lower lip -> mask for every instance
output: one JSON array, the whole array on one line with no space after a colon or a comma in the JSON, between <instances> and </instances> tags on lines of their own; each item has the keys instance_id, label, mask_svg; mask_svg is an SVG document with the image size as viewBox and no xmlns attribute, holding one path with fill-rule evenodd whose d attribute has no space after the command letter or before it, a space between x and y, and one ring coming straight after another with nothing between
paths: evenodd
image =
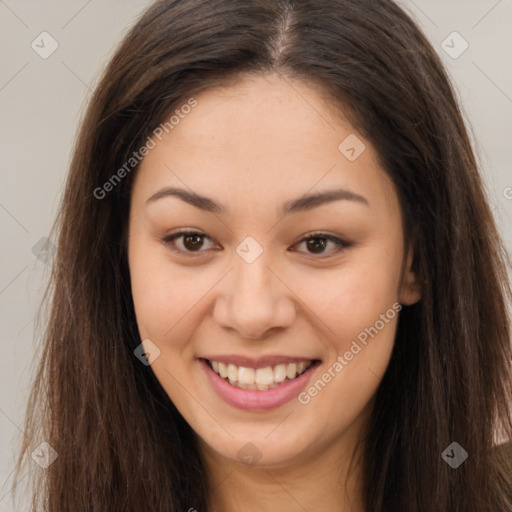
<instances>
[{"instance_id":1,"label":"lower lip","mask_svg":"<svg viewBox=\"0 0 512 512\"><path fill-rule=\"evenodd\" d=\"M283 405L299 395L301 391L306 385L314 369L319 363L314 363L311 367L298 377L290 381L280 384L273 389L265 390L246 390L231 385L213 370L205 360L199 360L207 375L210 380L212 386L219 396L226 402L232 406L240 409L254 411L263 411L273 409Z\"/></svg>"}]
</instances>

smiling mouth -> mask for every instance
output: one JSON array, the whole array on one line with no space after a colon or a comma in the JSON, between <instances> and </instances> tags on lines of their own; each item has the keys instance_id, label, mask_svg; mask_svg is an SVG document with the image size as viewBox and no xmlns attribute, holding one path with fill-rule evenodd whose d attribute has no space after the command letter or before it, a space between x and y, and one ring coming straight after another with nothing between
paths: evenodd
<instances>
[{"instance_id":1,"label":"smiling mouth","mask_svg":"<svg viewBox=\"0 0 512 512\"><path fill-rule=\"evenodd\" d=\"M277 387L284 383L294 380L307 371L319 361L315 360L307 361L293 362L260 368L253 368L234 365L212 360L205 359L206 362L213 371L232 386L242 389L263 391L272 389Z\"/></svg>"}]
</instances>

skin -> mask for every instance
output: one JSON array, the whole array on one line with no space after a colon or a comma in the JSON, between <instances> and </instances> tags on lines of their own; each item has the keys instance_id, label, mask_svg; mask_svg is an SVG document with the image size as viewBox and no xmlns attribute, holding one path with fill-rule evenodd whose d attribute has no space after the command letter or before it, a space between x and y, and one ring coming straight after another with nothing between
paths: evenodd
<instances>
[{"instance_id":1,"label":"skin","mask_svg":"<svg viewBox=\"0 0 512 512\"><path fill-rule=\"evenodd\" d=\"M319 379L365 328L372 326L396 303L409 306L420 299L420 291L410 267L413 254L404 247L402 215L394 185L378 164L377 154L369 143L339 116L314 86L275 75L246 75L233 86L210 89L196 96L197 104L144 158L135 177L131 200L128 248L132 290L141 340L151 340L161 351L150 367L171 399L198 436L200 449L210 474L212 509L221 511L306 510L362 511L361 476L357 456L350 471L348 466L358 438L364 433L377 388L388 365L399 315L390 320L307 405L295 400L266 412L241 411L224 402L212 388L197 358L209 354L235 354L253 357L281 354L323 361L310 375L308 387ZM308 211L281 216L282 203L310 193L344 187L368 201L335 200ZM225 205L227 213L208 213L170 195L147 203L148 198L165 187L174 186L211 198ZM340 250L331 241L317 251L303 239L317 230L352 243ZM253 263L247 263L235 250L247 236L252 236L264 251ZM337 148L349 134L355 134L367 148L352 162ZM205 238L186 243L184 237L165 243L163 238L186 228L206 234ZM253 444L261 458L253 466L242 463L237 454L248 442Z\"/></svg>"}]
</instances>

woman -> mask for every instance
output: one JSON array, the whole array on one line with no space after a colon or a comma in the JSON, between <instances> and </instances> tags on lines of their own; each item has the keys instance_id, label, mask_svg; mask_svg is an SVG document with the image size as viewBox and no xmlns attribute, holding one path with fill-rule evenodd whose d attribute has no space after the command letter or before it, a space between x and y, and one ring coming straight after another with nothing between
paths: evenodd
<instances>
[{"instance_id":1,"label":"woman","mask_svg":"<svg viewBox=\"0 0 512 512\"><path fill-rule=\"evenodd\" d=\"M436 54L410 18L390 0L204 2L164 0L152 5L119 46L94 94L79 135L60 214L58 254L54 265L51 315L28 412L19 466L43 440L59 455L37 477L34 505L50 510L169 511L301 510L374 511L512 511L510 450L512 381L506 256L489 209L467 134L449 82Z\"/></svg>"}]
</instances>

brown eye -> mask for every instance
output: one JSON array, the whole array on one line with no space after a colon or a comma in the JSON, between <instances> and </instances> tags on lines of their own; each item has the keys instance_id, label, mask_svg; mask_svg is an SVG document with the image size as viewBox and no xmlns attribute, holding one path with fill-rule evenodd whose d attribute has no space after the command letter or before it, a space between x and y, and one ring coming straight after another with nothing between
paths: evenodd
<instances>
[{"instance_id":1,"label":"brown eye","mask_svg":"<svg viewBox=\"0 0 512 512\"><path fill-rule=\"evenodd\" d=\"M327 248L329 243L331 243L335 246L334 251L327 251L327 254L330 252L338 253L342 250L349 247L350 244L334 236L322 233L315 233L311 235L302 239L298 244L305 243L307 250L310 254L317 255L321 255L326 253L325 249Z\"/></svg>"},{"instance_id":2,"label":"brown eye","mask_svg":"<svg viewBox=\"0 0 512 512\"><path fill-rule=\"evenodd\" d=\"M201 250L205 244L205 240L212 240L206 235L199 232L191 232L185 231L165 237L162 241L174 251L177 252L181 252L187 254L205 252ZM181 239L181 244L176 242Z\"/></svg>"},{"instance_id":3,"label":"brown eye","mask_svg":"<svg viewBox=\"0 0 512 512\"><path fill-rule=\"evenodd\" d=\"M189 235L184 235L183 239L183 243L184 247L188 250L194 251L201 248L204 242L203 238L201 235L195 234L187 234Z\"/></svg>"},{"instance_id":4,"label":"brown eye","mask_svg":"<svg viewBox=\"0 0 512 512\"><path fill-rule=\"evenodd\" d=\"M311 238L306 241L307 249L314 253L322 253L327 245L328 242L326 238L316 237L315 238Z\"/></svg>"}]
</instances>

